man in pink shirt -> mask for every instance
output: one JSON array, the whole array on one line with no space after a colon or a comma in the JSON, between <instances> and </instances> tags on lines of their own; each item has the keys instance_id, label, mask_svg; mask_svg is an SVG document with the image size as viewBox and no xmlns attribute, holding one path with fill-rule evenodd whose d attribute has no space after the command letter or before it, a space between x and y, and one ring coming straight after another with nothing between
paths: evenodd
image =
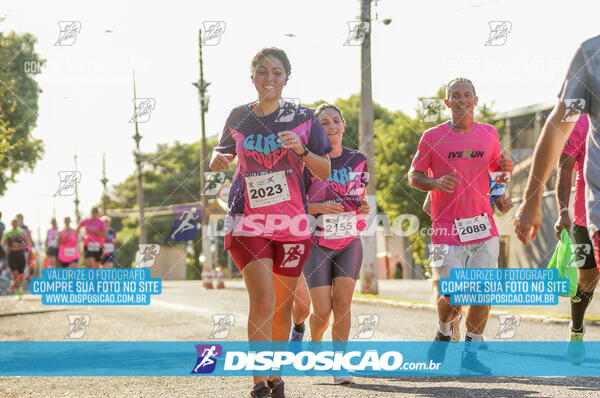
<instances>
[{"instance_id":1,"label":"man in pink shirt","mask_svg":"<svg viewBox=\"0 0 600 398\"><path fill-rule=\"evenodd\" d=\"M409 185L419 190L431 192L432 244L445 247L443 263L434 269L439 278L449 278L451 268L497 268L499 249L498 233L488 195L490 186L488 172L493 171L513 172L512 160L502 157L497 130L493 126L475 122L473 115L478 100L473 83L465 78L457 78L450 82L447 89L445 104L452 112L452 120L428 130L422 135L409 175ZM486 305L471 305L466 320L467 332L465 338L466 344L461 363L461 374L488 374L492 371L477 359L476 354L487 320L490 308ZM449 296L440 296L438 304L439 328L434 341L450 341L454 322L458 320L463 308L450 304ZM447 344L433 344L429 351L430 359L440 363L444 358Z\"/></svg>"},{"instance_id":2,"label":"man in pink shirt","mask_svg":"<svg viewBox=\"0 0 600 398\"><path fill-rule=\"evenodd\" d=\"M107 227L105 222L100 219L98 210L95 206L92 210L92 214L91 218L85 219L80 222L77 230L78 234L81 227L85 228L84 245L84 249L85 263L87 268L92 268L90 267L98 268L100 263L101 257L103 250L104 239L107 233Z\"/></svg>"},{"instance_id":3,"label":"man in pink shirt","mask_svg":"<svg viewBox=\"0 0 600 398\"><path fill-rule=\"evenodd\" d=\"M564 148L558 163L558 176L556 186L556 196L559 212L558 219L555 225L557 236L560 240L560 232L565 229L573 232L574 251L577 257L578 277L578 287L576 295L571 298L571 310L572 320L570 326L570 341L583 341L584 329L583 323L585 312L592 298L600 274L597 268L592 249L592 244L589 238L586 221L584 168L586 143L589 127L589 120L587 114L581 114L573 129ZM570 344L567 353L567 359L576 365L583 362L585 358L584 345ZM573 206L574 219L571 223L568 207L572 183L572 177L573 167L576 171L575 195Z\"/></svg>"}]
</instances>

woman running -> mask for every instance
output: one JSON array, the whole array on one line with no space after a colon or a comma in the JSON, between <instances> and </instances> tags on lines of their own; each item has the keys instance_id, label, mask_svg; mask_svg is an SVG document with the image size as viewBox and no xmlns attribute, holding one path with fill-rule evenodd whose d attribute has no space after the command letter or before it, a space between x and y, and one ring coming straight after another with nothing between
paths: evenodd
<instances>
[{"instance_id":1,"label":"woman running","mask_svg":"<svg viewBox=\"0 0 600 398\"><path fill-rule=\"evenodd\" d=\"M79 253L77 241L77 232L70 228L70 217L64 217L65 228L60 233L58 242L59 248L58 258L61 267L66 268L74 268L78 267Z\"/></svg>"},{"instance_id":2,"label":"woman running","mask_svg":"<svg viewBox=\"0 0 600 398\"><path fill-rule=\"evenodd\" d=\"M101 260L101 266L105 268L114 268L115 251L116 235L116 231L110 226L111 222L110 216L101 216L101 220L106 224L107 230L107 234L104 240L103 253Z\"/></svg>"},{"instance_id":3,"label":"woman running","mask_svg":"<svg viewBox=\"0 0 600 398\"><path fill-rule=\"evenodd\" d=\"M327 154L332 150L327 137L312 111L291 101L284 101L280 95L290 76L291 66L285 51L275 48L266 48L257 53L251 63L251 77L258 95L258 101L236 107L229 115L218 145L214 151L210 166L213 171L220 171L229 167L234 157L239 157L228 201L229 210L226 222L225 247L242 273L249 297L248 341L287 341L290 333L292 304L297 281L312 246L312 237L306 211L306 197L303 174L306 165L317 178L327 179L331 171ZM284 383L278 375L255 376L251 397L284 397Z\"/></svg>"},{"instance_id":4,"label":"woman running","mask_svg":"<svg viewBox=\"0 0 600 398\"><path fill-rule=\"evenodd\" d=\"M316 109L315 113L328 136L333 149L329 154L331 162L331 175L327 181L320 181L305 169L305 178L308 191L308 210L310 214L319 215L316 232L318 243L312 250L303 270L313 307L309 320L312 342L320 342L328 326L331 313L333 312L332 341L347 342L349 337L351 322L350 306L355 285L362 263L362 243L358 234L365 228L366 224L363 216L370 210L365 197L365 188L368 182L367 159L362 153L342 146L342 140L345 129L345 121L340 109L330 104L322 104ZM352 377L344 374L334 376L334 384L347 384L353 382Z\"/></svg>"},{"instance_id":5,"label":"woman running","mask_svg":"<svg viewBox=\"0 0 600 398\"><path fill-rule=\"evenodd\" d=\"M59 233L56 220L54 217L51 221L52 228L47 231L46 246L46 253L48 257L49 262L49 266L54 268L58 266L58 235Z\"/></svg>"},{"instance_id":6,"label":"woman running","mask_svg":"<svg viewBox=\"0 0 600 398\"><path fill-rule=\"evenodd\" d=\"M11 220L12 230L5 232L4 236L2 240L2 244L5 248L6 253L8 253L7 259L9 268L10 268L13 282L10 287L10 292L16 292L19 301L23 292L22 285L26 262L25 253L27 249L27 242L28 242L26 234L18 225L18 220L16 219Z\"/></svg>"}]
</instances>

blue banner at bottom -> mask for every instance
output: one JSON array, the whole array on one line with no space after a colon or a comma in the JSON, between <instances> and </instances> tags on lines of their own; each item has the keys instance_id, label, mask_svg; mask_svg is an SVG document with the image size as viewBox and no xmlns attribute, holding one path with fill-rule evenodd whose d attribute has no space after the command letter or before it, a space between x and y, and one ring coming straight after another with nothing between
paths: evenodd
<instances>
[{"instance_id":1,"label":"blue banner at bottom","mask_svg":"<svg viewBox=\"0 0 600 398\"><path fill-rule=\"evenodd\" d=\"M355 342L289 343L209 341L205 342L0 342L0 376L244 376L278 374L286 376L327 376L339 374L350 374L356 376L453 376L476 375L505 376L600 376L600 342L486 342L484 346L463 342L443 343L396 341L374 342ZM580 362L577 366L570 362Z\"/></svg>"}]
</instances>

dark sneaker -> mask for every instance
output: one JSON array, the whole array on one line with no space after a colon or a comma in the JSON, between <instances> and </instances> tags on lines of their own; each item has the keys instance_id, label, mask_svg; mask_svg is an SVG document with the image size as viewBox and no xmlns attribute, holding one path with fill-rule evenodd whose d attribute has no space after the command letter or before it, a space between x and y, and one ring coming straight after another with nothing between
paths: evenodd
<instances>
[{"instance_id":1,"label":"dark sneaker","mask_svg":"<svg viewBox=\"0 0 600 398\"><path fill-rule=\"evenodd\" d=\"M476 353L472 352L462 352L461 367L460 371L461 375L487 375L491 374L491 368L486 366L477 359Z\"/></svg>"},{"instance_id":2,"label":"dark sneaker","mask_svg":"<svg viewBox=\"0 0 600 398\"><path fill-rule=\"evenodd\" d=\"M273 381L268 380L268 386L270 390L270 397L275 398L285 398L284 388L284 384L285 384L282 379L276 379Z\"/></svg>"},{"instance_id":3,"label":"dark sneaker","mask_svg":"<svg viewBox=\"0 0 600 398\"><path fill-rule=\"evenodd\" d=\"M448 344L451 340L451 336L445 336L438 330L433 343L430 346L428 350L428 359L435 362L440 363L444 360Z\"/></svg>"},{"instance_id":4,"label":"dark sneaker","mask_svg":"<svg viewBox=\"0 0 600 398\"><path fill-rule=\"evenodd\" d=\"M291 337L290 338L290 342L299 342L303 341L303 337L305 330L305 325L303 322L300 326L301 331L297 331L295 327L292 327Z\"/></svg>"},{"instance_id":5,"label":"dark sneaker","mask_svg":"<svg viewBox=\"0 0 600 398\"><path fill-rule=\"evenodd\" d=\"M271 398L272 396L269 388L265 385L264 381L261 381L254 386L250 393L250 397L253 398Z\"/></svg>"}]
</instances>

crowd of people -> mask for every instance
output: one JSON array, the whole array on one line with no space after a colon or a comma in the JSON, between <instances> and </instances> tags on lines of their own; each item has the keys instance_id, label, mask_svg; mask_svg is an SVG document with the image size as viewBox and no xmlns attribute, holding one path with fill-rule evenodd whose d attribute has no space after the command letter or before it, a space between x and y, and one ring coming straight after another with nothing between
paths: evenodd
<instances>
[{"instance_id":1,"label":"crowd of people","mask_svg":"<svg viewBox=\"0 0 600 398\"><path fill-rule=\"evenodd\" d=\"M250 77L259 99L237 107L231 111L209 165L213 171L225 170L238 158L229 196L224 242L227 249L243 276L249 298L248 341L302 341L305 333L305 320L309 319L310 337L313 343L320 342L333 314L332 339L343 347L349 336L352 295L362 262L362 244L359 236L370 210L365 194L368 177L366 155L341 145L346 123L341 111L331 104L324 104L313 110L283 99L282 92L291 74L291 64L284 51L276 48L264 48L251 60ZM478 99L474 83L465 78L455 78L447 86L445 105L451 110L451 119L423 133L408 176L410 186L429 193L424 207L432 219L432 246L445 246L447 252L434 269L436 278L448 278L452 268L494 268L498 266L499 246L498 230L494 221L494 209L506 213L514 206L505 191L514 167L512 160L502 154L498 132L493 126L473 120ZM588 87L599 88L600 62L586 63L600 48L600 36L583 44L575 57L555 109L546 122L534 159L534 164L524 201L516 216L515 227L520 239L527 244L541 224L540 198L552 164L543 160L542 148L550 154L555 166L560 146L570 139L559 164L561 172L556 190L560 210L556 230L571 229L568 207L572 168L575 164L578 172L575 206L575 242L594 242L596 262L591 254L579 274L579 288L572 302L570 341L583 342L583 316L597 282L600 253L600 222L587 232L584 208L584 179L597 182L597 170L591 166L584 167L587 115L582 115L577 123L560 123L571 98L584 98L595 132L599 125L600 103ZM483 336L490 309L489 305L472 305L467 309L465 343L460 363L461 374L489 375L491 368L477 359L477 351L486 347ZM428 354L430 359L440 363L445 359L447 342L460 340L459 325L463 315L462 307L451 304L448 296L438 294L438 328ZM284 397L284 382L278 373L255 375L250 397ZM580 364L586 353L569 345L567 360ZM351 374L334 375L335 384L353 383ZM587 215L587 221L600 219L597 212ZM600 184L595 184L594 189L586 188L596 197ZM588 209L595 203L586 194Z\"/></svg>"},{"instance_id":2,"label":"crowd of people","mask_svg":"<svg viewBox=\"0 0 600 398\"><path fill-rule=\"evenodd\" d=\"M44 260L44 267L63 268L74 268L80 266L81 253L79 246L83 242L83 266L90 268L112 268L114 264L116 232L110 225L110 217L106 216L100 217L98 208L94 207L91 211L91 215L79 223L75 229L71 227L71 218L67 216L64 220L64 226L60 231L56 219L51 219L51 225L46 234ZM24 224L22 214L18 214L11 222L11 229L5 231L5 226L0 220L0 234L2 238L2 243L0 249L0 277L11 281L10 292L16 293L17 298L21 299L23 291L22 285L25 279L30 279L34 272L35 267L34 254L35 245L32 239L30 229Z\"/></svg>"}]
</instances>

